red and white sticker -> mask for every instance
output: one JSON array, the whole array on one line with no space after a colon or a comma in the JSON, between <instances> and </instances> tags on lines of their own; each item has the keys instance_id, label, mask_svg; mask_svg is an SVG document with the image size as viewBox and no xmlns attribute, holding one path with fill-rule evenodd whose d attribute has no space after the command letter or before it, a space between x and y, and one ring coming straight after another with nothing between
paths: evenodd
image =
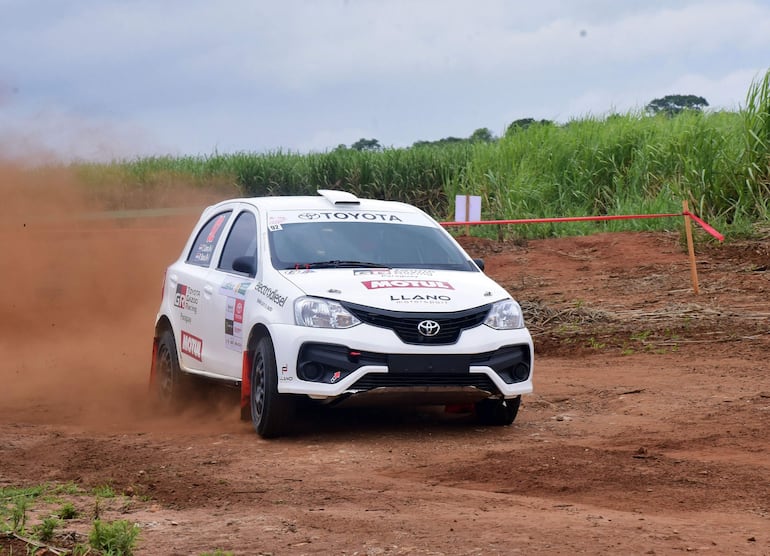
<instances>
[{"instance_id":1,"label":"red and white sticker","mask_svg":"<svg viewBox=\"0 0 770 556\"><path fill-rule=\"evenodd\" d=\"M417 288L454 290L453 286L448 282L432 280L370 280L361 282L366 288L371 290L375 289L394 288Z\"/></svg>"},{"instance_id":2,"label":"red and white sticker","mask_svg":"<svg viewBox=\"0 0 770 556\"><path fill-rule=\"evenodd\" d=\"M199 361L202 361L203 340L184 331L181 331L181 352Z\"/></svg>"}]
</instances>

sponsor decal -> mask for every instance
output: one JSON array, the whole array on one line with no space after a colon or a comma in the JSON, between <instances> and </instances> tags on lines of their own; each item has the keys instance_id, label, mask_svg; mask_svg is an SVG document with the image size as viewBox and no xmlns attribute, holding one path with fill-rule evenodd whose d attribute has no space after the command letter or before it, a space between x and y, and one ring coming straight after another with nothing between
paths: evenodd
<instances>
[{"instance_id":1,"label":"sponsor decal","mask_svg":"<svg viewBox=\"0 0 770 556\"><path fill-rule=\"evenodd\" d=\"M202 361L203 344L203 340L184 331L181 331L181 352L199 361Z\"/></svg>"},{"instance_id":2,"label":"sponsor decal","mask_svg":"<svg viewBox=\"0 0 770 556\"><path fill-rule=\"evenodd\" d=\"M404 295L398 296L391 295L390 297L391 301L403 302L404 301L439 301L446 302L451 301L451 297L446 295L418 295L408 296Z\"/></svg>"},{"instance_id":3,"label":"sponsor decal","mask_svg":"<svg viewBox=\"0 0 770 556\"><path fill-rule=\"evenodd\" d=\"M225 348L236 351L242 351L243 325L243 320L245 309L245 300L233 297L228 297L226 301L226 309L224 325L225 329Z\"/></svg>"},{"instance_id":4,"label":"sponsor decal","mask_svg":"<svg viewBox=\"0 0 770 556\"><path fill-rule=\"evenodd\" d=\"M236 299L234 309L234 322L241 323L243 322L243 317L245 301L241 299Z\"/></svg>"},{"instance_id":5,"label":"sponsor decal","mask_svg":"<svg viewBox=\"0 0 770 556\"><path fill-rule=\"evenodd\" d=\"M226 282L219 288L219 294L231 297L244 298L246 293L248 289L251 285L251 282Z\"/></svg>"},{"instance_id":6,"label":"sponsor decal","mask_svg":"<svg viewBox=\"0 0 770 556\"><path fill-rule=\"evenodd\" d=\"M424 276L433 276L435 271L428 269L392 269L384 268L382 269L361 269L353 270L353 275L376 275L382 278L416 278Z\"/></svg>"},{"instance_id":7,"label":"sponsor decal","mask_svg":"<svg viewBox=\"0 0 770 556\"><path fill-rule=\"evenodd\" d=\"M281 374L279 378L280 381L284 381L289 382L293 380L292 376L288 375L288 365L284 364L281 368Z\"/></svg>"},{"instance_id":8,"label":"sponsor decal","mask_svg":"<svg viewBox=\"0 0 770 556\"><path fill-rule=\"evenodd\" d=\"M443 289L454 290L453 286L447 282L432 280L411 280L398 279L394 280L377 280L363 281L362 283L366 288L371 290L375 289L394 288L414 288L437 289Z\"/></svg>"},{"instance_id":9,"label":"sponsor decal","mask_svg":"<svg viewBox=\"0 0 770 556\"><path fill-rule=\"evenodd\" d=\"M278 231L282 230L282 224L286 221L286 217L280 216L270 216L268 220L268 230L272 232L273 231Z\"/></svg>"},{"instance_id":10,"label":"sponsor decal","mask_svg":"<svg viewBox=\"0 0 770 556\"><path fill-rule=\"evenodd\" d=\"M341 376L341 372L338 370L337 372L336 370L330 379L330 381L332 384L337 382L340 378Z\"/></svg>"},{"instance_id":11,"label":"sponsor decal","mask_svg":"<svg viewBox=\"0 0 770 556\"><path fill-rule=\"evenodd\" d=\"M363 221L401 222L403 222L401 218L395 214L363 212L307 212L301 213L297 216L300 220L312 221L315 220L340 220Z\"/></svg>"},{"instance_id":12,"label":"sponsor decal","mask_svg":"<svg viewBox=\"0 0 770 556\"><path fill-rule=\"evenodd\" d=\"M390 297L390 301L396 304L408 304L413 303L425 305L441 305L449 302L453 299L447 295L399 295L401 296L391 295Z\"/></svg>"},{"instance_id":13,"label":"sponsor decal","mask_svg":"<svg viewBox=\"0 0 770 556\"><path fill-rule=\"evenodd\" d=\"M287 299L287 296L281 295L278 290L272 288L261 282L258 282L255 288L258 293L263 296L276 305L283 307Z\"/></svg>"},{"instance_id":14,"label":"sponsor decal","mask_svg":"<svg viewBox=\"0 0 770 556\"><path fill-rule=\"evenodd\" d=\"M174 300L174 306L192 313L197 314L200 297L200 290L198 290L189 286L179 283L177 285Z\"/></svg>"},{"instance_id":15,"label":"sponsor decal","mask_svg":"<svg viewBox=\"0 0 770 556\"><path fill-rule=\"evenodd\" d=\"M174 306L185 310L187 290L187 286L182 284L177 284L174 302Z\"/></svg>"},{"instance_id":16,"label":"sponsor decal","mask_svg":"<svg viewBox=\"0 0 770 556\"><path fill-rule=\"evenodd\" d=\"M316 272L315 270L311 269L288 269L290 270L285 270L281 271L282 274L287 275L307 274Z\"/></svg>"},{"instance_id":17,"label":"sponsor decal","mask_svg":"<svg viewBox=\"0 0 770 556\"><path fill-rule=\"evenodd\" d=\"M227 216L223 214L218 217L213 226L207 237L206 242L210 243L214 242L218 234L218 232L222 226Z\"/></svg>"},{"instance_id":18,"label":"sponsor decal","mask_svg":"<svg viewBox=\"0 0 770 556\"><path fill-rule=\"evenodd\" d=\"M185 314L180 312L180 319L187 324L191 324L192 322L192 318L189 316Z\"/></svg>"},{"instance_id":19,"label":"sponsor decal","mask_svg":"<svg viewBox=\"0 0 770 556\"><path fill-rule=\"evenodd\" d=\"M199 250L194 256L194 260L203 263L207 263L209 262L211 258L211 254L209 253L202 252Z\"/></svg>"}]
</instances>

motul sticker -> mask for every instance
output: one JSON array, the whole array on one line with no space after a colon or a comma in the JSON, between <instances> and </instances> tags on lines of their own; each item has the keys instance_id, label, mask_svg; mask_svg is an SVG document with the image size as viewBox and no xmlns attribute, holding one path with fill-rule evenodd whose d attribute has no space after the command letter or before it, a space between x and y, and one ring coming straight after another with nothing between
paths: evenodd
<instances>
[{"instance_id":1,"label":"motul sticker","mask_svg":"<svg viewBox=\"0 0 770 556\"><path fill-rule=\"evenodd\" d=\"M199 361L202 361L203 340L184 331L181 331L181 352Z\"/></svg>"},{"instance_id":2,"label":"motul sticker","mask_svg":"<svg viewBox=\"0 0 770 556\"><path fill-rule=\"evenodd\" d=\"M366 288L371 290L375 289L392 288L417 288L440 289L445 289L454 290L453 286L447 282L431 280L371 280L361 282Z\"/></svg>"}]
</instances>

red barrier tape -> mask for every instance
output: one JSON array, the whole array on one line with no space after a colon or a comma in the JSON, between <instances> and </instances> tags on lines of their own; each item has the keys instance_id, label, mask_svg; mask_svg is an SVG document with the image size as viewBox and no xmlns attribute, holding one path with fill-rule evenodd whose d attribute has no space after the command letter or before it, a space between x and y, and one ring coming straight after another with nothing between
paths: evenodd
<instances>
[{"instance_id":1,"label":"red barrier tape","mask_svg":"<svg viewBox=\"0 0 770 556\"><path fill-rule=\"evenodd\" d=\"M500 224L525 224L548 223L571 222L600 221L641 219L688 216L701 226L705 231L721 242L725 237L704 221L691 213L687 212L681 213L655 214L629 215L613 215L597 216L575 217L560 217L528 219L500 220L494 220L467 222L442 222L441 225L446 227L453 226L483 225Z\"/></svg>"},{"instance_id":2,"label":"red barrier tape","mask_svg":"<svg viewBox=\"0 0 770 556\"><path fill-rule=\"evenodd\" d=\"M724 240L724 236L700 218L690 212L685 212L682 214L688 216L691 218L697 223L708 233L714 237L721 242Z\"/></svg>"}]
</instances>

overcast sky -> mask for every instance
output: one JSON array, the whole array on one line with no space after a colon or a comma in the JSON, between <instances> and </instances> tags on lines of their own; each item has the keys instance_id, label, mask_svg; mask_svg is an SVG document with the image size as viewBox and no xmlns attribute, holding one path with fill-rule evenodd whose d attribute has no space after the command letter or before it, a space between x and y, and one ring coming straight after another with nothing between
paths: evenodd
<instances>
[{"instance_id":1,"label":"overcast sky","mask_svg":"<svg viewBox=\"0 0 770 556\"><path fill-rule=\"evenodd\" d=\"M770 0L709 1L639 0L155 0L0 0L0 157L15 157L44 148L66 159L106 160L149 155L208 155L216 152L323 151L364 138L376 138L383 146L406 147L417 141L468 136L483 126L500 136L510 122L527 117L559 121L642 109L650 100L669 94L694 94L705 97L713 108L739 109L751 82L770 68Z\"/></svg>"}]
</instances>

